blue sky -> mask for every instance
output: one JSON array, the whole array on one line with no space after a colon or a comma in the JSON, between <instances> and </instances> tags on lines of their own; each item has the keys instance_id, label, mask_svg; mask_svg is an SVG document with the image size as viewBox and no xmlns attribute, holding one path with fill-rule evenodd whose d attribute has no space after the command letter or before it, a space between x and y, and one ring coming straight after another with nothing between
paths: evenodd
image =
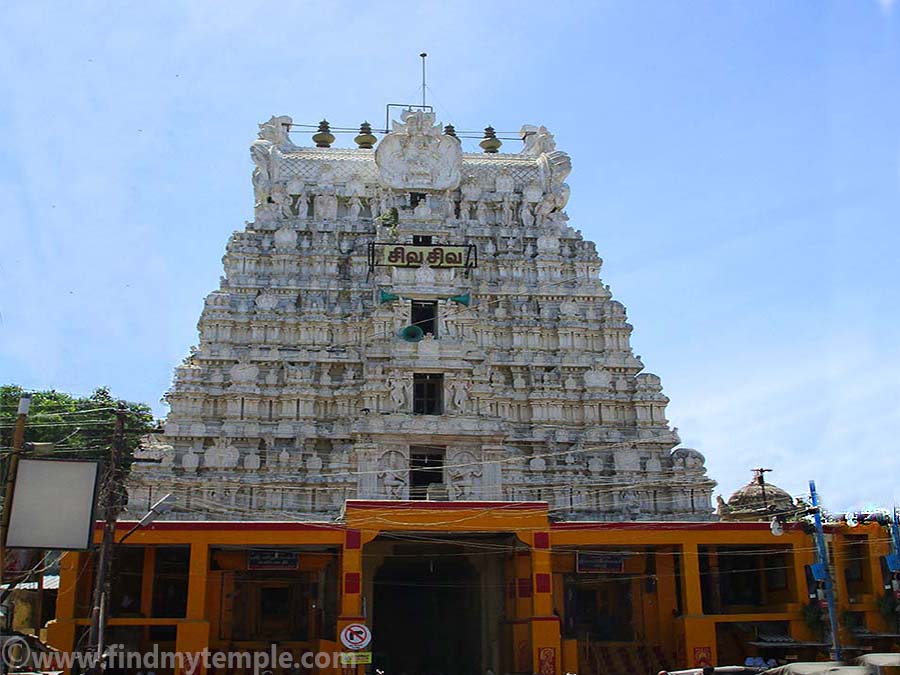
<instances>
[{"instance_id":1,"label":"blue sky","mask_svg":"<svg viewBox=\"0 0 900 675\"><path fill-rule=\"evenodd\" d=\"M417 100L420 50L429 51L429 101L459 129L517 129L524 123L546 124L573 159L571 223L594 241L604 261L603 278L629 310L635 349L672 399L668 415L687 445L701 450L726 496L749 478L751 466L773 467L772 480L799 496L813 477L832 509L899 502L900 322L896 272L900 225L900 8L891 1L817 2L454 2L376 3L326 2L6 3L0 25L0 381L77 392L108 384L118 396L152 403L158 413L173 370L194 343L203 297L218 284L226 237L252 216L249 149L259 121L286 113L298 123L383 124L385 103Z\"/></svg>"}]
</instances>

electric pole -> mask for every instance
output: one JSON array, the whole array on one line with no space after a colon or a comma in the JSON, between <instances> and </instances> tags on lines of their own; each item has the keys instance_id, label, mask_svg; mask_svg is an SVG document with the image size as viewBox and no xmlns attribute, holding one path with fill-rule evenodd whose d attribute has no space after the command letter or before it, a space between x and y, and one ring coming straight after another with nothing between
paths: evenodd
<instances>
[{"instance_id":1,"label":"electric pole","mask_svg":"<svg viewBox=\"0 0 900 675\"><path fill-rule=\"evenodd\" d=\"M31 394L23 394L19 399L17 415L3 496L3 506L2 519L0 519L0 583L5 575L7 533L9 528L12 501L14 496L15 482L19 459L24 446L24 439L26 422L31 400Z\"/></svg>"},{"instance_id":2,"label":"electric pole","mask_svg":"<svg viewBox=\"0 0 900 675\"><path fill-rule=\"evenodd\" d=\"M24 445L25 427L31 401L31 394L26 393L21 395L18 403L17 414L3 495L3 510L0 519L0 584L4 581L6 565L6 545L11 513L11 507L14 495L15 483L19 459ZM11 619L4 612L3 621L0 627L0 634L5 634L7 621ZM6 672L7 666L4 659L0 659L0 672Z\"/></svg>"},{"instance_id":3,"label":"electric pole","mask_svg":"<svg viewBox=\"0 0 900 675\"><path fill-rule=\"evenodd\" d=\"M815 483L816 482L810 479L809 484L812 510L814 517L818 558L823 570L824 575L825 589L832 640L832 659L838 661L842 661L842 652L840 642L839 631L833 585L829 568L829 560L825 541L823 525Z\"/></svg>"},{"instance_id":4,"label":"electric pole","mask_svg":"<svg viewBox=\"0 0 900 675\"><path fill-rule=\"evenodd\" d=\"M104 632L108 607L107 580L114 540L117 519L121 506L120 497L121 493L122 469L125 447L125 427L126 409L124 403L120 402L116 413L115 428L108 467L105 473L102 489L102 510L104 514L104 524L97 565L92 601L91 621L89 635L89 647L95 651L96 661L92 670L97 673L101 667L101 660L104 647Z\"/></svg>"}]
</instances>

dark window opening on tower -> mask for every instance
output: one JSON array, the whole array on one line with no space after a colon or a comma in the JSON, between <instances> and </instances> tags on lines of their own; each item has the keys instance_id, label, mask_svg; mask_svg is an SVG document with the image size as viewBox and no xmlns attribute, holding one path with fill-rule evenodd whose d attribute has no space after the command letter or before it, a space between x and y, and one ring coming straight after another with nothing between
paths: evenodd
<instances>
[{"instance_id":1,"label":"dark window opening on tower","mask_svg":"<svg viewBox=\"0 0 900 675\"><path fill-rule=\"evenodd\" d=\"M444 483L443 474L444 458L445 452L443 448L423 447L410 447L409 498L413 500L423 500L427 498L429 486L435 484L440 485Z\"/></svg>"},{"instance_id":2,"label":"dark window opening on tower","mask_svg":"<svg viewBox=\"0 0 900 675\"><path fill-rule=\"evenodd\" d=\"M430 246L433 242L433 237L430 235L413 235L412 240L413 245Z\"/></svg>"},{"instance_id":3,"label":"dark window opening on tower","mask_svg":"<svg viewBox=\"0 0 900 675\"><path fill-rule=\"evenodd\" d=\"M413 378L413 413L437 415L443 413L443 374L421 373L414 373Z\"/></svg>"},{"instance_id":4,"label":"dark window opening on tower","mask_svg":"<svg viewBox=\"0 0 900 675\"><path fill-rule=\"evenodd\" d=\"M415 208L418 204L426 199L426 193L412 192L410 194L410 207Z\"/></svg>"},{"instance_id":5,"label":"dark window opening on tower","mask_svg":"<svg viewBox=\"0 0 900 675\"><path fill-rule=\"evenodd\" d=\"M428 302L424 301L412 301L411 305L410 324L419 327L425 333L437 337L437 301L432 301Z\"/></svg>"}]
</instances>

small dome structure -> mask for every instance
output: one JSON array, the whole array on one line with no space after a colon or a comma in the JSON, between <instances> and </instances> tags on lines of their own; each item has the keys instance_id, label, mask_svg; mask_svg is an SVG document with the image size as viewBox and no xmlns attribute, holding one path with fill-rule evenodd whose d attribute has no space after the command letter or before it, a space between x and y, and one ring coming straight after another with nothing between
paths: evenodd
<instances>
[{"instance_id":1,"label":"small dome structure","mask_svg":"<svg viewBox=\"0 0 900 675\"><path fill-rule=\"evenodd\" d=\"M797 508L791 495L781 488L765 481L764 474L767 470L761 469L754 469L754 477L750 482L733 493L726 502L719 496L718 501L718 508L719 516L724 520L760 520L767 519L773 514L785 515L790 513Z\"/></svg>"}]
</instances>

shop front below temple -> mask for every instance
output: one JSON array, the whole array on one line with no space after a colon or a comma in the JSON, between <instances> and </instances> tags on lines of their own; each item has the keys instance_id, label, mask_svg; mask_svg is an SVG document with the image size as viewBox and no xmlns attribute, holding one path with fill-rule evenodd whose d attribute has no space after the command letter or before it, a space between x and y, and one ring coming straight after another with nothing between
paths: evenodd
<instances>
[{"instance_id":1,"label":"shop front below temple","mask_svg":"<svg viewBox=\"0 0 900 675\"><path fill-rule=\"evenodd\" d=\"M797 527L776 538L765 523L550 522L546 502L347 501L342 523L253 522L157 522L115 547L105 642L133 651L240 653L270 650L290 652L297 667L271 667L272 674L382 672L388 675L447 675L464 672L529 674L658 672L709 663L737 663L750 656L785 658L796 652L806 658L824 657L822 637L809 622L806 568L814 559L809 537ZM62 561L56 620L48 625L48 642L65 651L84 649L89 624L94 557L87 553L68 553ZM857 528L853 545L866 547L865 568L858 576L873 583L856 589L854 617L870 631L886 631L875 597L884 545L877 532ZM355 624L372 633L371 643L355 652L363 665L303 665L302 655L351 653L340 637ZM234 675L253 672L252 667L210 665L206 671ZM156 667L153 672L163 675L178 668Z\"/></svg>"}]
</instances>

